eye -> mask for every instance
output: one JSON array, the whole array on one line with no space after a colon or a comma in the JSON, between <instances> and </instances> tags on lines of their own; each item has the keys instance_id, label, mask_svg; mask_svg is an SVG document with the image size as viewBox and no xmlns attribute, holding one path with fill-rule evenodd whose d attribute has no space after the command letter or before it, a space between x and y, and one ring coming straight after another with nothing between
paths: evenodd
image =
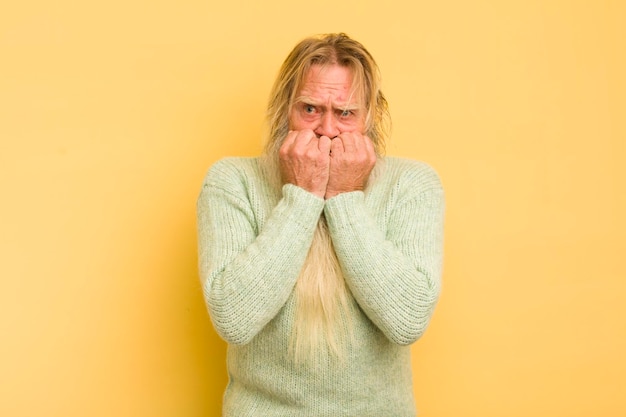
<instances>
[{"instance_id":1,"label":"eye","mask_svg":"<svg viewBox=\"0 0 626 417\"><path fill-rule=\"evenodd\" d=\"M304 112L308 114L312 114L315 113L315 108L313 105L305 104L303 108Z\"/></svg>"},{"instance_id":2,"label":"eye","mask_svg":"<svg viewBox=\"0 0 626 417\"><path fill-rule=\"evenodd\" d=\"M340 115L342 118L346 118L352 115L353 113L352 111L345 109L347 110L344 110L340 111Z\"/></svg>"}]
</instances>

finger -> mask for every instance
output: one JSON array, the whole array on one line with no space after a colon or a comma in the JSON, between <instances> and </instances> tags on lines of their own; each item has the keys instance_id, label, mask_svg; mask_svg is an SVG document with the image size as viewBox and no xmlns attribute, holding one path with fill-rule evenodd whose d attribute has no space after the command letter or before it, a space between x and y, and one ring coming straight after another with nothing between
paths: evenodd
<instances>
[{"instance_id":1,"label":"finger","mask_svg":"<svg viewBox=\"0 0 626 417\"><path fill-rule=\"evenodd\" d=\"M359 142L359 147L369 154L372 153L376 153L374 149L374 144L369 137L365 136L366 135L361 135L358 142Z\"/></svg>"},{"instance_id":2,"label":"finger","mask_svg":"<svg viewBox=\"0 0 626 417\"><path fill-rule=\"evenodd\" d=\"M318 140L318 147L321 153L325 155L329 155L331 151L331 148L332 140L326 136L321 136Z\"/></svg>"},{"instance_id":3,"label":"finger","mask_svg":"<svg viewBox=\"0 0 626 417\"><path fill-rule=\"evenodd\" d=\"M360 160L366 159L370 160L371 158L368 151L366 137L362 133L357 131L351 132L346 132L342 137L346 154L351 155L355 161Z\"/></svg>"},{"instance_id":4,"label":"finger","mask_svg":"<svg viewBox=\"0 0 626 417\"><path fill-rule=\"evenodd\" d=\"M281 146L281 150L286 150L291 148L292 147L299 132L297 131L289 131Z\"/></svg>"},{"instance_id":5,"label":"finger","mask_svg":"<svg viewBox=\"0 0 626 417\"><path fill-rule=\"evenodd\" d=\"M298 132L297 136L295 139L295 146L302 149L307 148L311 146L314 140L317 140L317 137L313 131L308 129L304 130Z\"/></svg>"},{"instance_id":6,"label":"finger","mask_svg":"<svg viewBox=\"0 0 626 417\"><path fill-rule=\"evenodd\" d=\"M364 138L365 152L370 163L372 167L376 165L378 157L375 147L372 141L366 136L364 136Z\"/></svg>"},{"instance_id":7,"label":"finger","mask_svg":"<svg viewBox=\"0 0 626 417\"><path fill-rule=\"evenodd\" d=\"M336 156L344 153L344 146L343 141L341 137L338 136L331 140L331 144L330 151L336 158Z\"/></svg>"},{"instance_id":8,"label":"finger","mask_svg":"<svg viewBox=\"0 0 626 417\"><path fill-rule=\"evenodd\" d=\"M341 138L343 145L345 153L355 153L357 150L357 145L355 142L355 140L353 132L342 132L339 137Z\"/></svg>"}]
</instances>

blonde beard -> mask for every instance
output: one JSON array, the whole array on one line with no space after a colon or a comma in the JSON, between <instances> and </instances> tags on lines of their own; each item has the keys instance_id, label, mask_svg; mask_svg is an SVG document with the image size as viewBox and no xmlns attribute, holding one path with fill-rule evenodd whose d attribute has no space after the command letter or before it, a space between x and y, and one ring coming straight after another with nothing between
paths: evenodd
<instances>
[{"instance_id":1,"label":"blonde beard","mask_svg":"<svg viewBox=\"0 0 626 417\"><path fill-rule=\"evenodd\" d=\"M328 358L333 357L341 361L345 360L346 350L352 340L352 310L357 308L346 283L332 241L324 215L322 214L316 227L310 248L299 275L294 290L296 304L294 320L289 345L289 355L297 364L312 363L322 355ZM278 157L266 155L261 159L265 175L278 197L283 184L281 180ZM367 189L374 181L383 165L380 158L369 178Z\"/></svg>"},{"instance_id":2,"label":"blonde beard","mask_svg":"<svg viewBox=\"0 0 626 417\"><path fill-rule=\"evenodd\" d=\"M339 262L334 249L323 214L317 225L309 251L294 289L296 304L296 309L289 349L290 355L296 363L310 362L318 355L330 355L340 359L344 358L346 344L351 336L351 296L343 276Z\"/></svg>"}]
</instances>

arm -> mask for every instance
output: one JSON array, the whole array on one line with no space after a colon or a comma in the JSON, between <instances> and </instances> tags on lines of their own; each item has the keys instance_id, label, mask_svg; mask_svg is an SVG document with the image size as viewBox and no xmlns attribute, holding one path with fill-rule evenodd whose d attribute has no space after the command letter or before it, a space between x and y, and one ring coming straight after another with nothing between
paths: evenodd
<instances>
[{"instance_id":1,"label":"arm","mask_svg":"<svg viewBox=\"0 0 626 417\"><path fill-rule=\"evenodd\" d=\"M410 344L419 338L426 329L439 295L442 258L444 197L439 181L431 170L428 187L415 192L416 185L412 180L401 185L404 193L414 194L404 196L391 211L385 234L382 231L366 205L364 193L359 191L340 194L326 201L325 212L333 242L347 282L357 302L373 323L392 341L399 344Z\"/></svg>"},{"instance_id":2,"label":"arm","mask_svg":"<svg viewBox=\"0 0 626 417\"><path fill-rule=\"evenodd\" d=\"M323 208L323 200L291 184L283 185L283 196L274 208L260 231L243 182L240 173L223 163L217 163L207 176L197 203L200 272L205 299L213 324L220 335L231 344L247 344L281 309L291 293L310 245L314 230Z\"/></svg>"}]
</instances>

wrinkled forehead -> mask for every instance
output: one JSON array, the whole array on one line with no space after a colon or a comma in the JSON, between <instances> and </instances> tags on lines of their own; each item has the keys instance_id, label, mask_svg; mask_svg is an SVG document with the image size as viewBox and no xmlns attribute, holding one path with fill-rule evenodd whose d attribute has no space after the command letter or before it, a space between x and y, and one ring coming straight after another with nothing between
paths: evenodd
<instances>
[{"instance_id":1,"label":"wrinkled forehead","mask_svg":"<svg viewBox=\"0 0 626 417\"><path fill-rule=\"evenodd\" d=\"M302 97L308 96L316 90L325 90L335 92L345 103L360 107L364 105L364 101L365 93L363 87L362 77L357 69L351 66L334 64L321 64L313 63L304 71L295 87L292 98L292 104L297 101L301 101Z\"/></svg>"}]
</instances>

